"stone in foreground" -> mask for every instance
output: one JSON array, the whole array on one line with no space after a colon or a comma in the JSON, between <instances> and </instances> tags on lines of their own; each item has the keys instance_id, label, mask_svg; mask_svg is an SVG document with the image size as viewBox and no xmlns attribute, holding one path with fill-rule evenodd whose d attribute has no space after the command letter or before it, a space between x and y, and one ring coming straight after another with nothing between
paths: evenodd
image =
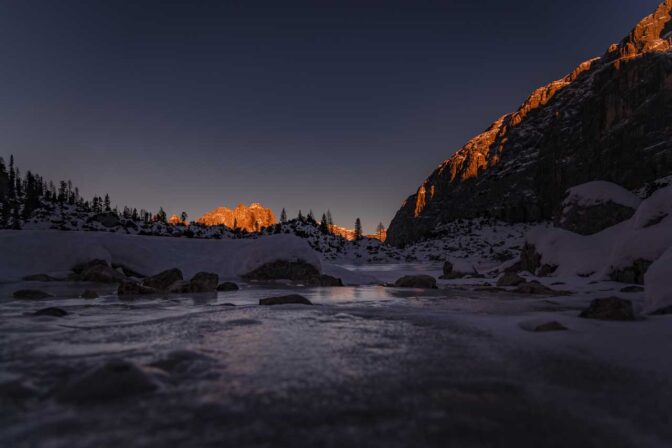
<instances>
[{"instance_id":1,"label":"stone in foreground","mask_svg":"<svg viewBox=\"0 0 672 448\"><path fill-rule=\"evenodd\" d=\"M177 268L173 268L162 272L156 275L147 278L143 280L142 285L146 287L154 289L160 291L167 291L175 283L183 280L183 275L181 271Z\"/></svg>"},{"instance_id":2,"label":"stone in foreground","mask_svg":"<svg viewBox=\"0 0 672 448\"><path fill-rule=\"evenodd\" d=\"M219 277L217 274L204 272L199 272L191 279L190 284L190 288L191 292L197 293L202 292L213 292L217 290L219 281Z\"/></svg>"},{"instance_id":3,"label":"stone in foreground","mask_svg":"<svg viewBox=\"0 0 672 448\"><path fill-rule=\"evenodd\" d=\"M436 279L434 277L427 275L417 275L413 276L405 276L399 279L395 282L394 286L400 288L407 288L430 289L437 289Z\"/></svg>"},{"instance_id":4,"label":"stone in foreground","mask_svg":"<svg viewBox=\"0 0 672 448\"><path fill-rule=\"evenodd\" d=\"M547 332L564 331L569 330L565 326L560 323L556 321L551 321L553 322L548 322L534 327L533 332Z\"/></svg>"},{"instance_id":5,"label":"stone in foreground","mask_svg":"<svg viewBox=\"0 0 672 448\"><path fill-rule=\"evenodd\" d=\"M157 385L148 374L134 364L123 360L112 360L101 366L88 371L78 378L71 381L55 394L59 401L78 404L83 403L101 402L133 396L151 392L157 389Z\"/></svg>"},{"instance_id":6,"label":"stone in foreground","mask_svg":"<svg viewBox=\"0 0 672 448\"><path fill-rule=\"evenodd\" d=\"M40 290L28 289L24 289L22 290L18 290L13 293L13 297L16 299L36 300L43 299L53 297L52 295Z\"/></svg>"},{"instance_id":7,"label":"stone in foreground","mask_svg":"<svg viewBox=\"0 0 672 448\"><path fill-rule=\"evenodd\" d=\"M224 292L235 291L239 290L239 286L236 283L232 282L224 282L217 286L217 291Z\"/></svg>"},{"instance_id":8,"label":"stone in foreground","mask_svg":"<svg viewBox=\"0 0 672 448\"><path fill-rule=\"evenodd\" d=\"M580 314L581 318L615 321L631 321L635 320L635 317L631 301L615 297L596 299L592 301L590 306Z\"/></svg>"},{"instance_id":9,"label":"stone in foreground","mask_svg":"<svg viewBox=\"0 0 672 448\"><path fill-rule=\"evenodd\" d=\"M278 305L291 304L314 305L308 299L300 295L296 294L291 295L272 297L259 300L259 305Z\"/></svg>"},{"instance_id":10,"label":"stone in foreground","mask_svg":"<svg viewBox=\"0 0 672 448\"><path fill-rule=\"evenodd\" d=\"M498 279L497 284L498 287L502 287L517 286L526 282L526 280L522 277L512 272L508 272L510 273L506 273Z\"/></svg>"},{"instance_id":11,"label":"stone in foreground","mask_svg":"<svg viewBox=\"0 0 672 448\"><path fill-rule=\"evenodd\" d=\"M68 313L64 310L60 308L54 307L51 307L39 310L32 314L35 316L41 316L62 317L68 315Z\"/></svg>"},{"instance_id":12,"label":"stone in foreground","mask_svg":"<svg viewBox=\"0 0 672 448\"><path fill-rule=\"evenodd\" d=\"M99 297L99 296L96 291L87 289L81 294L81 298L88 299L95 299Z\"/></svg>"}]
</instances>

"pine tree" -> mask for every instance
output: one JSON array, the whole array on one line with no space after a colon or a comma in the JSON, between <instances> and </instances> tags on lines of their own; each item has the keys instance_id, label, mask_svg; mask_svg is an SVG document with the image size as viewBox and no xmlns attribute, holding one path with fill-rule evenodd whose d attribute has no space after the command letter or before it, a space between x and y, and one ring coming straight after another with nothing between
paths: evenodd
<instances>
[{"instance_id":1,"label":"pine tree","mask_svg":"<svg viewBox=\"0 0 672 448\"><path fill-rule=\"evenodd\" d=\"M186 224L188 217L188 215L186 211L182 211L180 215L180 218L181 222Z\"/></svg>"},{"instance_id":2,"label":"pine tree","mask_svg":"<svg viewBox=\"0 0 672 448\"><path fill-rule=\"evenodd\" d=\"M108 194L105 195L104 204L104 208L105 212L110 212L111 210L111 203L110 198Z\"/></svg>"},{"instance_id":3,"label":"pine tree","mask_svg":"<svg viewBox=\"0 0 672 448\"><path fill-rule=\"evenodd\" d=\"M358 241L362 239L363 235L362 231L362 227L360 218L357 218L355 224L355 230L354 228L355 234L355 240Z\"/></svg>"},{"instance_id":4,"label":"pine tree","mask_svg":"<svg viewBox=\"0 0 672 448\"><path fill-rule=\"evenodd\" d=\"M287 222L287 217L286 210L283 208L281 212L280 218L280 222L284 224L285 223Z\"/></svg>"},{"instance_id":5,"label":"pine tree","mask_svg":"<svg viewBox=\"0 0 672 448\"><path fill-rule=\"evenodd\" d=\"M328 222L326 214L323 213L319 227L320 231L324 234L328 234L329 233L329 229Z\"/></svg>"},{"instance_id":6,"label":"pine tree","mask_svg":"<svg viewBox=\"0 0 672 448\"><path fill-rule=\"evenodd\" d=\"M304 220L304 218L302 214L301 210L299 210L297 218L300 222L303 222Z\"/></svg>"},{"instance_id":7,"label":"pine tree","mask_svg":"<svg viewBox=\"0 0 672 448\"><path fill-rule=\"evenodd\" d=\"M376 234L377 238L381 241L384 241L385 231L386 230L385 227L382 222L380 222L377 227L376 230Z\"/></svg>"},{"instance_id":8,"label":"pine tree","mask_svg":"<svg viewBox=\"0 0 672 448\"><path fill-rule=\"evenodd\" d=\"M167 215L163 208L161 206L160 209L158 213L156 214L155 219L157 222L166 223L167 221Z\"/></svg>"}]
</instances>

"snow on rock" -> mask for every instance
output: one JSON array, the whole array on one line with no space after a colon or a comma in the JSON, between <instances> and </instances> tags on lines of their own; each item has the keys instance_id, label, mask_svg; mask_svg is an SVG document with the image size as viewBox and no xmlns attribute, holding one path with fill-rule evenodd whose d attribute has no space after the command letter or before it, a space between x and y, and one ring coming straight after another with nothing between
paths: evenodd
<instances>
[{"instance_id":1,"label":"snow on rock","mask_svg":"<svg viewBox=\"0 0 672 448\"><path fill-rule=\"evenodd\" d=\"M648 313L652 313L668 307L672 307L672 246L649 268L645 277L645 290L646 298L644 311Z\"/></svg>"},{"instance_id":2,"label":"snow on rock","mask_svg":"<svg viewBox=\"0 0 672 448\"><path fill-rule=\"evenodd\" d=\"M632 218L593 235L585 236L561 229L540 229L529 232L527 236L527 242L534 245L538 253L542 256L541 263L558 266L557 275L589 275L596 274L601 278L607 278L612 271L631 266L636 260L656 261L672 244L672 185L656 191L650 198L643 201Z\"/></svg>"},{"instance_id":3,"label":"snow on rock","mask_svg":"<svg viewBox=\"0 0 672 448\"><path fill-rule=\"evenodd\" d=\"M151 275L170 268L180 268L187 278L201 271L217 273L221 278L235 278L271 261L280 260L294 261L301 259L323 270L319 256L303 239L290 235L275 235L257 239L211 240L164 237L148 237L115 233L11 230L2 230L0 234L0 281L14 281L31 274L65 272L78 263L94 259L102 259L115 264L119 264L142 274Z\"/></svg>"},{"instance_id":4,"label":"snow on rock","mask_svg":"<svg viewBox=\"0 0 672 448\"><path fill-rule=\"evenodd\" d=\"M567 192L567 196L563 202L563 206L572 203L585 207L597 205L610 202L635 209L640 205L641 199L628 190L614 183L603 181L593 181L570 188Z\"/></svg>"}]
</instances>

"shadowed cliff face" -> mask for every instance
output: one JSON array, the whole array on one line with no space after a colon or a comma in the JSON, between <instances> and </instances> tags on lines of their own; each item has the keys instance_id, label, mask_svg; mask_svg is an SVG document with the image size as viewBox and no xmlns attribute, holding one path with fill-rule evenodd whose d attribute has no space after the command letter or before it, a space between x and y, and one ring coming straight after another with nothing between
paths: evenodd
<instances>
[{"instance_id":1,"label":"shadowed cliff face","mask_svg":"<svg viewBox=\"0 0 672 448\"><path fill-rule=\"evenodd\" d=\"M276 220L272 210L268 209L257 203L253 203L248 207L243 204L238 204L235 209L223 208L219 208L207 213L198 219L197 223L210 226L215 225L224 225L231 228L237 228L246 230L250 232L258 231L265 227L275 224Z\"/></svg>"},{"instance_id":2,"label":"shadowed cliff face","mask_svg":"<svg viewBox=\"0 0 672 448\"><path fill-rule=\"evenodd\" d=\"M643 19L621 43L612 45L603 57L584 62L567 76L535 91L516 112L503 116L437 168L412 196L406 200L391 222L387 241L394 246L403 246L429 236L437 225L460 218L488 216L509 221L531 221L550 218L568 187L593 180L608 180L633 189L672 172L672 0L665 0L653 14Z\"/></svg>"}]
</instances>

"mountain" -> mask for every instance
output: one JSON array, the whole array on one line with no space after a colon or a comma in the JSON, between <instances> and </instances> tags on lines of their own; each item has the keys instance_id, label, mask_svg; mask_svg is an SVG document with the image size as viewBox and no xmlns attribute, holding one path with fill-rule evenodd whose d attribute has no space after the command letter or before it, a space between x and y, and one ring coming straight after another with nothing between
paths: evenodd
<instances>
[{"instance_id":1,"label":"mountain","mask_svg":"<svg viewBox=\"0 0 672 448\"><path fill-rule=\"evenodd\" d=\"M339 236L349 241L354 241L356 237L354 229L347 228L336 225L332 225L330 229L332 234ZM379 234L371 234L363 235L367 238L374 239L381 241L385 241L386 237L386 230L382 230Z\"/></svg>"},{"instance_id":2,"label":"mountain","mask_svg":"<svg viewBox=\"0 0 672 448\"><path fill-rule=\"evenodd\" d=\"M567 188L593 180L611 181L633 190L672 172L672 0L665 0L653 14L644 18L619 44L612 44L603 56L584 62L568 75L534 91L518 110L500 118L439 166L403 204L390 224L387 241L394 246L402 246L430 237L437 226L462 218L491 217L517 223L551 219Z\"/></svg>"},{"instance_id":3,"label":"mountain","mask_svg":"<svg viewBox=\"0 0 672 448\"><path fill-rule=\"evenodd\" d=\"M237 228L245 230L249 232L255 232L276 223L276 219L272 211L257 203L252 203L249 207L241 203L233 209L222 207L207 213L197 220L197 223L208 226L224 225L230 228Z\"/></svg>"}]
</instances>

